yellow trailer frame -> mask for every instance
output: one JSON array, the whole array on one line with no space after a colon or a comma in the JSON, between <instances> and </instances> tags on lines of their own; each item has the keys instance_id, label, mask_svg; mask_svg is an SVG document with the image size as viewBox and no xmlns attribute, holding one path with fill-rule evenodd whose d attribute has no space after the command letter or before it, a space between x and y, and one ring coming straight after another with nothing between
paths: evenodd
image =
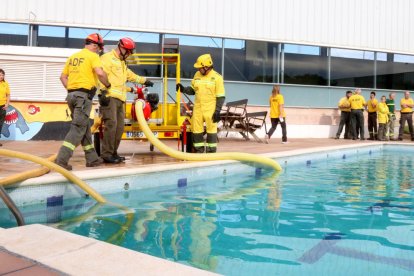
<instances>
[{"instance_id":1,"label":"yellow trailer frame","mask_svg":"<svg viewBox=\"0 0 414 276\"><path fill-rule=\"evenodd\" d=\"M158 139L179 139L180 137L181 127L186 119L190 117L181 114L181 93L177 93L174 88L175 97L168 93L168 66L175 66L176 70L176 83L180 83L180 54L176 53L167 54L161 53L137 53L132 55L127 59L127 63L129 66L138 65L160 65L162 69L162 80L160 102L156 111L152 113L148 124L151 130ZM133 119L131 112L131 107L134 103L127 102L126 106L125 127L122 139L146 139L145 135L141 129L138 122ZM175 102L168 102L168 97L171 97ZM152 93L151 88L149 88L149 92Z\"/></svg>"}]
</instances>

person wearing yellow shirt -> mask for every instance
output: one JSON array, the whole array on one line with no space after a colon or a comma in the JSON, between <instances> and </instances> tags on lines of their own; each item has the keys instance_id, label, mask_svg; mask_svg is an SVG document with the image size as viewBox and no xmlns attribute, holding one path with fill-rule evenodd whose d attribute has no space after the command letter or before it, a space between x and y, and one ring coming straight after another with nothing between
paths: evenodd
<instances>
[{"instance_id":1,"label":"person wearing yellow shirt","mask_svg":"<svg viewBox=\"0 0 414 276\"><path fill-rule=\"evenodd\" d=\"M345 130L344 139L350 139L351 134L350 125L350 117L351 111L349 99L352 95L352 91L348 90L346 93L345 97L341 98L338 104L338 107L341 111L341 115L340 122L336 135L335 139L339 139L342 132L344 126L345 126Z\"/></svg>"},{"instance_id":2,"label":"person wearing yellow shirt","mask_svg":"<svg viewBox=\"0 0 414 276\"><path fill-rule=\"evenodd\" d=\"M5 71L2 69L0 69L0 137L3 124L5 120L7 108L8 108L10 101L10 91L8 82L5 79ZM2 146L1 142L0 146Z\"/></svg>"},{"instance_id":3,"label":"person wearing yellow shirt","mask_svg":"<svg viewBox=\"0 0 414 276\"><path fill-rule=\"evenodd\" d=\"M124 130L125 108L125 103L127 96L127 92L135 93L134 88L126 86L126 82L137 83L152 87L153 83L144 77L139 76L134 73L127 67L126 60L135 50L135 42L130 38L126 37L120 39L116 48L109 52L101 56L104 71L107 73L109 81L112 85L109 89L103 92L105 95L100 94L100 109L104 126L101 156L105 163L111 163L116 164L124 161L125 157L118 155L118 150Z\"/></svg>"},{"instance_id":4,"label":"person wearing yellow shirt","mask_svg":"<svg viewBox=\"0 0 414 276\"><path fill-rule=\"evenodd\" d=\"M271 127L267 133L265 138L267 144L276 129L278 124L280 123L282 130L282 144L287 143L286 117L286 114L284 108L284 98L280 91L280 86L278 85L273 86L271 95L269 99L271 124Z\"/></svg>"},{"instance_id":5,"label":"person wearing yellow shirt","mask_svg":"<svg viewBox=\"0 0 414 276\"><path fill-rule=\"evenodd\" d=\"M355 94L350 97L349 100L351 107L351 116L352 136L352 140L356 140L358 136L357 132L358 133L360 134L360 140L365 140L364 135L364 117L363 112L366 105L366 103L365 99L361 94L361 89L356 89Z\"/></svg>"},{"instance_id":6,"label":"person wearing yellow shirt","mask_svg":"<svg viewBox=\"0 0 414 276\"><path fill-rule=\"evenodd\" d=\"M411 140L414 141L414 137L413 124L412 115L413 111L414 103L413 99L410 97L410 93L409 91L405 91L404 96L405 97L401 99L400 104L401 108L400 113L400 123L398 140L402 141L403 139L404 127L406 122L408 123L409 131L411 136Z\"/></svg>"},{"instance_id":7,"label":"person wearing yellow shirt","mask_svg":"<svg viewBox=\"0 0 414 276\"><path fill-rule=\"evenodd\" d=\"M370 93L370 98L367 103L368 119L368 129L370 137L369 136L368 140L377 140L377 110L378 100L375 98L376 96L375 90Z\"/></svg>"},{"instance_id":8,"label":"person wearing yellow shirt","mask_svg":"<svg viewBox=\"0 0 414 276\"><path fill-rule=\"evenodd\" d=\"M386 141L385 137L386 133L387 124L389 119L389 110L388 106L386 102L386 96L382 96L381 99L380 104L379 102L377 110L378 116L378 122L379 126L378 131L378 140L382 141Z\"/></svg>"},{"instance_id":9,"label":"person wearing yellow shirt","mask_svg":"<svg viewBox=\"0 0 414 276\"><path fill-rule=\"evenodd\" d=\"M72 170L72 166L68 162L77 146L81 144L84 150L87 167L95 167L100 165L103 161L98 156L93 145L89 119L92 107L92 101L97 89L97 79L108 88L112 85L108 81L107 75L103 70L101 61L98 55L103 49L103 39L99 34L95 33L89 35L85 40L85 48L69 57L66 62L60 77L61 82L68 92L66 100L71 113L72 120L70 129L65 138L63 144L60 149L55 162L59 165L68 170Z\"/></svg>"}]
</instances>

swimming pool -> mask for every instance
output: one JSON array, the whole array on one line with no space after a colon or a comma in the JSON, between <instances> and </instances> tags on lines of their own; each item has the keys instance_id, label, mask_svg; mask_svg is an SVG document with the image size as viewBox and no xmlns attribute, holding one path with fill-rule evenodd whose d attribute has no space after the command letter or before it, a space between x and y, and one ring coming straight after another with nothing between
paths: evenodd
<instances>
[{"instance_id":1,"label":"swimming pool","mask_svg":"<svg viewBox=\"0 0 414 276\"><path fill-rule=\"evenodd\" d=\"M47 190L49 197L39 204L35 204L38 187L31 187L29 191L12 191L12 196L22 208L23 214L29 223L41 222L68 231L106 241L145 253L227 275L250 275L254 274L273 275L298 275L309 274L360 275L369 273L411 275L414 269L414 242L413 159L414 148L406 146L377 146L282 158L284 171L275 177L268 172L242 165L230 165L128 177L99 181L93 184L95 189L102 191L108 200L129 207L125 208L95 204L90 198L71 196L78 192L64 183ZM12 227L14 222L3 208L0 213L0 227ZM138 189L143 184L152 188Z\"/></svg>"}]
</instances>

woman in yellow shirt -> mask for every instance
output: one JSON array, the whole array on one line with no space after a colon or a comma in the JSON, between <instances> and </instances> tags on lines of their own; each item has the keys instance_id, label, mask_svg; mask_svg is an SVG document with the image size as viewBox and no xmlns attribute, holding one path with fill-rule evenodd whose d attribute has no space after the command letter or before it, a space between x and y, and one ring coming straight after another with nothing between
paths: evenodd
<instances>
[{"instance_id":1,"label":"woman in yellow shirt","mask_svg":"<svg viewBox=\"0 0 414 276\"><path fill-rule=\"evenodd\" d=\"M3 124L5 120L7 108L8 108L10 100L10 91L8 83L5 80L5 73L3 69L0 69L0 137ZM0 146L2 146L1 142Z\"/></svg>"},{"instance_id":2,"label":"woman in yellow shirt","mask_svg":"<svg viewBox=\"0 0 414 276\"><path fill-rule=\"evenodd\" d=\"M269 99L270 109L271 127L265 137L267 143L276 129L278 124L280 122L282 129L282 143L287 143L287 142L286 119L285 121L286 116L284 108L284 98L282 94L280 94L280 87L279 85L275 85L272 90L272 93Z\"/></svg>"}]
</instances>

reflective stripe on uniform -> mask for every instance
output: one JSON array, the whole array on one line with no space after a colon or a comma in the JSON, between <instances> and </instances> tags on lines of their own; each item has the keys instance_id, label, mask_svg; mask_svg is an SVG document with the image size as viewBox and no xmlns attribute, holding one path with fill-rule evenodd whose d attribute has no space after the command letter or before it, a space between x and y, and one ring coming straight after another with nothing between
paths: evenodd
<instances>
[{"instance_id":1,"label":"reflective stripe on uniform","mask_svg":"<svg viewBox=\"0 0 414 276\"><path fill-rule=\"evenodd\" d=\"M83 146L84 151L91 150L89 149L94 149L94 147L91 143L90 145Z\"/></svg>"},{"instance_id":2,"label":"reflective stripe on uniform","mask_svg":"<svg viewBox=\"0 0 414 276\"><path fill-rule=\"evenodd\" d=\"M217 147L217 143L207 143L207 146L210 147Z\"/></svg>"},{"instance_id":3,"label":"reflective stripe on uniform","mask_svg":"<svg viewBox=\"0 0 414 276\"><path fill-rule=\"evenodd\" d=\"M63 142L63 146L64 146L68 148L73 151L75 150L76 146L66 141Z\"/></svg>"},{"instance_id":4,"label":"reflective stripe on uniform","mask_svg":"<svg viewBox=\"0 0 414 276\"><path fill-rule=\"evenodd\" d=\"M205 143L203 142L199 142L201 143L193 143L193 146L196 147L204 147L205 145Z\"/></svg>"}]
</instances>

